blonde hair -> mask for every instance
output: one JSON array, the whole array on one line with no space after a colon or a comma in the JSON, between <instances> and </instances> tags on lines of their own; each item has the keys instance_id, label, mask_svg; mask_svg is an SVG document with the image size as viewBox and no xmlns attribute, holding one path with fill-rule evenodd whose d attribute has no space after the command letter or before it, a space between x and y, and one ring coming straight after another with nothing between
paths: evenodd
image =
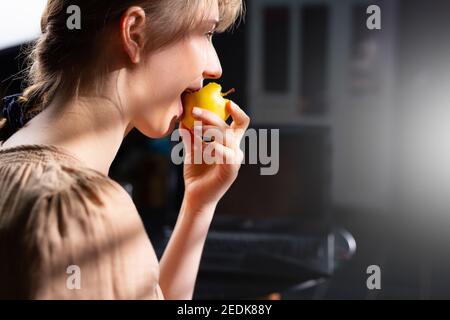
<instances>
[{"instance_id":1,"label":"blonde hair","mask_svg":"<svg viewBox=\"0 0 450 320\"><path fill-rule=\"evenodd\" d=\"M28 67L24 72L27 86L18 100L19 104L24 108L27 121L47 106L51 101L57 91L69 96L75 94L81 83L85 83L95 75L100 78L102 73L97 70L99 58L102 54L102 41L110 32L111 28L117 28L122 15L129 7L134 5L142 7L148 17L149 26L146 47L149 51L157 50L177 41L189 33L204 18L209 6L217 3L219 8L219 22L216 28L216 32L221 33L238 24L243 19L245 8L243 0L95 0L48 0L47 5L41 19L41 35L25 52L28 58ZM69 30L66 25L67 16L66 11L69 5L79 5L82 15L82 28L78 30ZM3 121L0 127L7 126L7 122Z\"/></svg>"}]
</instances>

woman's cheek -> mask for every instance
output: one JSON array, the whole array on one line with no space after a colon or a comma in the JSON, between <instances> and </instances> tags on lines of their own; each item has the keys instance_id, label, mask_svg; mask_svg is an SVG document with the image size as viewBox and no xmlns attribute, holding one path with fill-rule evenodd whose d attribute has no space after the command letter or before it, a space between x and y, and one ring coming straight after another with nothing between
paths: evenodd
<instances>
[{"instance_id":1,"label":"woman's cheek","mask_svg":"<svg viewBox=\"0 0 450 320\"><path fill-rule=\"evenodd\" d=\"M192 45L186 50L184 55L185 59L189 61L189 63L185 65L190 66L189 71L190 75L200 73L201 76L203 70L206 63L207 56L207 52L208 48L205 45L203 41L195 40L197 41L193 41Z\"/></svg>"}]
</instances>

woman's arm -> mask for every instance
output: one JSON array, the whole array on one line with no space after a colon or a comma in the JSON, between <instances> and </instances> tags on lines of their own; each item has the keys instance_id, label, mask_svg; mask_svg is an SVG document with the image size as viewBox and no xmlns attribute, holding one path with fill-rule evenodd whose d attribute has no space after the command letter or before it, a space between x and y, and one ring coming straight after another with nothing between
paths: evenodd
<instances>
[{"instance_id":1,"label":"woman's arm","mask_svg":"<svg viewBox=\"0 0 450 320\"><path fill-rule=\"evenodd\" d=\"M161 260L160 265L160 286L166 299L176 300L185 299L192 299L194 289L200 261L204 245L210 224L214 215L215 205L212 205L202 208L191 207L188 197L185 196L174 231Z\"/></svg>"},{"instance_id":2,"label":"woman's arm","mask_svg":"<svg viewBox=\"0 0 450 320\"><path fill-rule=\"evenodd\" d=\"M198 135L193 136L186 130L180 130L183 142L187 146L184 167L185 194L179 216L172 236L160 262L160 286L166 299L188 299L192 298L201 257L208 230L212 220L217 203L233 183L236 178L243 159L243 153L240 147L240 143L251 119L232 100L227 107L234 121L229 125L216 115L207 110L202 110L193 116L207 127L215 129L225 139L217 139L207 144L214 147L215 156L223 156L221 161L210 164L203 163L197 164L193 161L194 155L199 150L194 146L194 142L207 146Z\"/></svg>"}]
</instances>

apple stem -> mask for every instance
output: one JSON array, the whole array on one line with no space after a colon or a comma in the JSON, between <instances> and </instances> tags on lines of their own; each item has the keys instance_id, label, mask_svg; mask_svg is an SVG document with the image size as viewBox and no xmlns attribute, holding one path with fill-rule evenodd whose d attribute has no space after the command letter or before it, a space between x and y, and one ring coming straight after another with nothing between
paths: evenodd
<instances>
[{"instance_id":1,"label":"apple stem","mask_svg":"<svg viewBox=\"0 0 450 320\"><path fill-rule=\"evenodd\" d=\"M235 92L235 88L233 88L231 89L225 93L221 93L222 97L224 97L230 94Z\"/></svg>"}]
</instances>

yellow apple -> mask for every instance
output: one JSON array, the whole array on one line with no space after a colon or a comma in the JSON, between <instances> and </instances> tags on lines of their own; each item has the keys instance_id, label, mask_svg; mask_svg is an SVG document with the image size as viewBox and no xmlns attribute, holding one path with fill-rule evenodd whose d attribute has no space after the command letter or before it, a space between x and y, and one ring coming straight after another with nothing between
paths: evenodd
<instances>
[{"instance_id":1,"label":"yellow apple","mask_svg":"<svg viewBox=\"0 0 450 320\"><path fill-rule=\"evenodd\" d=\"M182 95L182 101L184 112L182 122L188 129L192 129L194 125L195 120L192 115L192 111L194 107L197 107L211 111L218 115L222 119L226 121L230 115L226 109L226 105L230 100L223 98L236 90L232 89L225 93L221 93L222 87L216 83L212 82L196 92L184 92Z\"/></svg>"}]
</instances>

